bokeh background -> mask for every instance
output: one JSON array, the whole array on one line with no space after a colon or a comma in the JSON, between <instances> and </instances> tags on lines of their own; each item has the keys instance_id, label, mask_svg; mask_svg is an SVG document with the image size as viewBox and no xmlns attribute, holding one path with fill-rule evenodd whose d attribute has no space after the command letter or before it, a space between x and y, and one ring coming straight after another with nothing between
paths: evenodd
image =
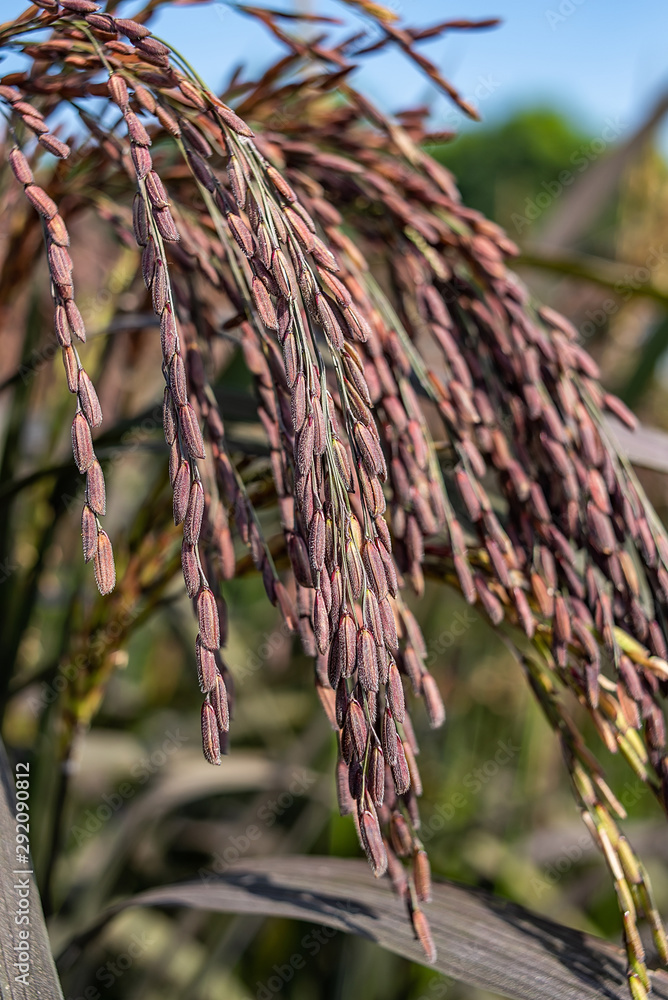
<instances>
[{"instance_id":1,"label":"bokeh background","mask_svg":"<svg viewBox=\"0 0 668 1000\"><path fill-rule=\"evenodd\" d=\"M120 604L100 632L90 573L80 565L77 503L54 520L50 491L77 490L62 427L30 422L22 466L3 470L2 504L3 663L15 663L2 735L16 755L35 755L33 850L41 877L52 880L47 906L61 911L51 927L56 945L110 899L160 883L223 872L235 859L280 853L359 854L353 824L337 816L333 778L335 745L312 687L312 665L287 636L254 574L227 584L230 638L225 656L237 681L231 753L219 770L204 765L198 745L199 696L191 663L195 624L177 575L154 587L140 616ZM501 223L523 251L516 268L538 296L570 318L602 368L604 382L632 407L648 427L668 430L668 168L668 65L665 54L668 8L657 0L647 0L640 14L618 0L472 0L459 8L430 0L390 0L389 6L410 22L422 25L454 16L500 16L504 23L486 32L452 33L424 50L479 109L482 123L469 123L391 50L366 62L355 82L388 112L427 103L435 133L456 132L452 139L434 141L430 152L455 172L465 201ZM423 779L423 835L436 874L487 888L567 924L620 940L619 912L604 867L576 813L556 743L531 698L522 674L490 627L453 592L433 583L416 609L425 634L431 667L446 702L448 718L442 732L429 732L423 713L416 713ZM129 912L114 922L64 978L66 997L141 998L333 1000L417 1000L440 997L480 1000L487 996L381 951L371 943L339 934L314 943L311 927L286 921L151 910ZM152 537L146 502L169 505L166 461L154 405L161 399L159 361L147 333L130 333L115 329L100 393L110 432L104 453L111 468L109 531L114 537L147 538L144 555L162 551L175 540ZM212 86L220 86L240 62L257 74L279 51L255 23L217 2L159 12L154 32L174 40ZM58 774L52 764L58 755L55 719L67 689L72 650L88 656L91 631L97 642L116 649L110 680L102 676L92 724ZM668 913L668 844L657 806L642 785L598 744L615 790L630 815L624 830L647 862L661 909ZM94 228L85 234L92 253L75 261L85 308L96 330L104 330L119 301L128 312L139 303L129 254L99 243ZM71 404L50 359L37 353L30 378L7 384L18 359L0 358L0 412L5 438L11 435L16 393L24 394L26 415L41 398L61 417ZM239 455L253 429L250 384L233 354L220 387L235 404L232 428ZM659 456L638 471L662 518L667 514L666 480ZM48 457L60 469L57 486L39 477L15 490L16 479ZM335 3L298 0L293 9L341 14ZM289 980L282 971L296 954L305 961ZM40 300L34 302L35 344L43 321ZM22 6L5 0L2 13L9 18ZM119 5L118 12L131 17L132 3ZM123 371L123 392L113 382Z\"/></svg>"}]
</instances>

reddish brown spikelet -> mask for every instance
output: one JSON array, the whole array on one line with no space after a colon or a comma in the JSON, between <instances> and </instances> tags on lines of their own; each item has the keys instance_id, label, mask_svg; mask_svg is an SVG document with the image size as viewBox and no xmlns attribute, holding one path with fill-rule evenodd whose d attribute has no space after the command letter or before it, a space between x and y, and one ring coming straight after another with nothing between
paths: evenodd
<instances>
[{"instance_id":1,"label":"reddish brown spikelet","mask_svg":"<svg viewBox=\"0 0 668 1000\"><path fill-rule=\"evenodd\" d=\"M221 732L228 732L230 720L228 699L225 685L220 673L217 673L210 696L215 715L218 728Z\"/></svg>"},{"instance_id":2,"label":"reddish brown spikelet","mask_svg":"<svg viewBox=\"0 0 668 1000\"><path fill-rule=\"evenodd\" d=\"M378 603L379 613L382 625L382 632L385 645L392 652L396 654L399 644L395 616L389 598L387 597Z\"/></svg>"},{"instance_id":3,"label":"reddish brown spikelet","mask_svg":"<svg viewBox=\"0 0 668 1000\"><path fill-rule=\"evenodd\" d=\"M173 136L177 138L180 136L181 132L178 122L175 118L160 105L156 105L155 114L162 126Z\"/></svg>"},{"instance_id":4,"label":"reddish brown spikelet","mask_svg":"<svg viewBox=\"0 0 668 1000\"><path fill-rule=\"evenodd\" d=\"M195 644L195 651L197 655L197 677L199 681L200 689L204 695L213 688L216 682L216 678L218 673L218 668L214 654L202 644L202 638L198 635Z\"/></svg>"},{"instance_id":5,"label":"reddish brown spikelet","mask_svg":"<svg viewBox=\"0 0 668 1000\"><path fill-rule=\"evenodd\" d=\"M351 699L346 716L346 725L349 730L353 748L357 758L362 759L364 755L368 731L363 709L356 699Z\"/></svg>"},{"instance_id":6,"label":"reddish brown spikelet","mask_svg":"<svg viewBox=\"0 0 668 1000\"><path fill-rule=\"evenodd\" d=\"M180 237L169 207L153 210L153 216L158 230L164 241L171 242L178 242Z\"/></svg>"},{"instance_id":7,"label":"reddish brown spikelet","mask_svg":"<svg viewBox=\"0 0 668 1000\"><path fill-rule=\"evenodd\" d=\"M144 38L150 34L149 30L146 26L131 19L119 18L115 18L114 21L117 30L133 41Z\"/></svg>"},{"instance_id":8,"label":"reddish brown spikelet","mask_svg":"<svg viewBox=\"0 0 668 1000\"><path fill-rule=\"evenodd\" d=\"M94 555L94 566L96 582L99 590L102 595L108 594L114 589L115 583L115 567L112 546L109 538L107 534L104 530L99 530L97 536L97 542Z\"/></svg>"},{"instance_id":9,"label":"reddish brown spikelet","mask_svg":"<svg viewBox=\"0 0 668 1000\"><path fill-rule=\"evenodd\" d=\"M254 134L245 122L231 109L226 105L222 103L219 99L215 98L214 103L217 115L222 121L226 125L239 135L249 138L252 138Z\"/></svg>"},{"instance_id":10,"label":"reddish brown spikelet","mask_svg":"<svg viewBox=\"0 0 668 1000\"><path fill-rule=\"evenodd\" d=\"M378 809L383 805L385 789L385 762L383 754L380 748L376 746L372 749L369 765L369 776L368 780L370 792L374 804Z\"/></svg>"},{"instance_id":11,"label":"reddish brown spikelet","mask_svg":"<svg viewBox=\"0 0 668 1000\"><path fill-rule=\"evenodd\" d=\"M97 522L96 517L92 510L85 503L82 510L82 537L84 561L88 563L96 551L97 541Z\"/></svg>"},{"instance_id":12,"label":"reddish brown spikelet","mask_svg":"<svg viewBox=\"0 0 668 1000\"><path fill-rule=\"evenodd\" d=\"M298 469L301 475L306 475L310 468L314 455L315 433L315 424L313 416L309 415L296 441L296 459Z\"/></svg>"},{"instance_id":13,"label":"reddish brown spikelet","mask_svg":"<svg viewBox=\"0 0 668 1000\"><path fill-rule=\"evenodd\" d=\"M349 789L349 770L348 766L344 760L340 758L337 763L336 776L337 798L340 813L342 816L351 814L354 810L355 804Z\"/></svg>"},{"instance_id":14,"label":"reddish brown spikelet","mask_svg":"<svg viewBox=\"0 0 668 1000\"><path fill-rule=\"evenodd\" d=\"M196 651L198 678L200 689L204 694L211 691L214 687L218 671L214 653L206 648L202 643L200 634L196 640Z\"/></svg>"},{"instance_id":15,"label":"reddish brown spikelet","mask_svg":"<svg viewBox=\"0 0 668 1000\"><path fill-rule=\"evenodd\" d=\"M130 111L125 111L125 119L129 135L132 143L140 146L147 147L151 145L151 139L142 123L134 112Z\"/></svg>"},{"instance_id":16,"label":"reddish brown spikelet","mask_svg":"<svg viewBox=\"0 0 668 1000\"><path fill-rule=\"evenodd\" d=\"M395 719L402 724L405 717L405 700L403 687L400 674L395 661L392 659L390 663L389 669L387 689L388 702Z\"/></svg>"},{"instance_id":17,"label":"reddish brown spikelet","mask_svg":"<svg viewBox=\"0 0 668 1000\"><path fill-rule=\"evenodd\" d=\"M313 583L307 549L306 545L300 535L292 533L288 536L288 552L295 577L298 583L305 587L312 587Z\"/></svg>"},{"instance_id":18,"label":"reddish brown spikelet","mask_svg":"<svg viewBox=\"0 0 668 1000\"><path fill-rule=\"evenodd\" d=\"M162 65L164 60L164 66L168 65L166 57L170 54L168 46L149 35L135 41L135 47L143 53L158 57L155 65Z\"/></svg>"},{"instance_id":19,"label":"reddish brown spikelet","mask_svg":"<svg viewBox=\"0 0 668 1000\"><path fill-rule=\"evenodd\" d=\"M214 594L210 588L202 586L197 599L197 611L202 644L209 650L217 650L220 646L220 622Z\"/></svg>"},{"instance_id":20,"label":"reddish brown spikelet","mask_svg":"<svg viewBox=\"0 0 668 1000\"><path fill-rule=\"evenodd\" d=\"M191 404L187 402L183 405L179 407L178 415L179 423L185 444L190 455L196 458L205 459L205 452L203 440L197 416Z\"/></svg>"},{"instance_id":21,"label":"reddish brown spikelet","mask_svg":"<svg viewBox=\"0 0 668 1000\"><path fill-rule=\"evenodd\" d=\"M72 333L82 342L86 341L85 325L81 314L74 301L70 299L65 304L65 310L69 327Z\"/></svg>"},{"instance_id":22,"label":"reddish brown spikelet","mask_svg":"<svg viewBox=\"0 0 668 1000\"><path fill-rule=\"evenodd\" d=\"M408 892L408 880L405 867L387 842L386 847L388 859L388 874L391 881L393 890L399 899L403 900L406 899Z\"/></svg>"},{"instance_id":23,"label":"reddish brown spikelet","mask_svg":"<svg viewBox=\"0 0 668 1000\"><path fill-rule=\"evenodd\" d=\"M362 687L367 691L377 691L379 686L378 663L375 641L371 633L366 627L358 629L356 647L356 663L359 681Z\"/></svg>"},{"instance_id":24,"label":"reddish brown spikelet","mask_svg":"<svg viewBox=\"0 0 668 1000\"><path fill-rule=\"evenodd\" d=\"M95 459L87 470L86 477L86 502L95 514L102 516L106 513L106 492L103 472L99 462Z\"/></svg>"},{"instance_id":25,"label":"reddish brown spikelet","mask_svg":"<svg viewBox=\"0 0 668 1000\"><path fill-rule=\"evenodd\" d=\"M609 555L616 549L616 542L614 532L610 520L593 502L587 503L587 519L590 538L595 549L603 554Z\"/></svg>"},{"instance_id":26,"label":"reddish brown spikelet","mask_svg":"<svg viewBox=\"0 0 668 1000\"><path fill-rule=\"evenodd\" d=\"M182 545L181 557L184 580L188 597L193 598L197 594L200 584L200 574L195 547L184 541Z\"/></svg>"},{"instance_id":27,"label":"reddish brown spikelet","mask_svg":"<svg viewBox=\"0 0 668 1000\"><path fill-rule=\"evenodd\" d=\"M254 276L252 282L251 290L255 305L261 320L267 328L274 330L278 330L278 322L275 308L268 292L264 284L258 277Z\"/></svg>"},{"instance_id":28,"label":"reddish brown spikelet","mask_svg":"<svg viewBox=\"0 0 668 1000\"><path fill-rule=\"evenodd\" d=\"M188 161L195 177L208 191L213 192L216 186L215 179L208 165L203 157L197 152L188 146L186 150ZM185 132L183 119L181 123L182 132Z\"/></svg>"},{"instance_id":29,"label":"reddish brown spikelet","mask_svg":"<svg viewBox=\"0 0 668 1000\"><path fill-rule=\"evenodd\" d=\"M334 641L330 646L328 658L328 678L331 688L336 690L342 675L341 665L340 650L338 641Z\"/></svg>"},{"instance_id":30,"label":"reddish brown spikelet","mask_svg":"<svg viewBox=\"0 0 668 1000\"><path fill-rule=\"evenodd\" d=\"M35 133L38 137L48 132L48 128L41 117L38 117L37 114L32 115L24 113L22 116L22 120L25 126Z\"/></svg>"},{"instance_id":31,"label":"reddish brown spikelet","mask_svg":"<svg viewBox=\"0 0 668 1000\"><path fill-rule=\"evenodd\" d=\"M482 514L482 510L471 479L467 472L463 469L458 469L455 473L455 480L461 497L470 518L474 522L479 520Z\"/></svg>"},{"instance_id":32,"label":"reddish brown spikelet","mask_svg":"<svg viewBox=\"0 0 668 1000\"><path fill-rule=\"evenodd\" d=\"M80 473L85 473L90 467L95 459L91 434L90 427L82 412L76 412L72 426L72 446L74 459Z\"/></svg>"},{"instance_id":33,"label":"reddish brown spikelet","mask_svg":"<svg viewBox=\"0 0 668 1000\"><path fill-rule=\"evenodd\" d=\"M404 746L399 736L397 736L397 753L395 762L391 767L397 793L399 795L403 794L408 791L411 783L410 773L408 765Z\"/></svg>"},{"instance_id":34,"label":"reddish brown spikelet","mask_svg":"<svg viewBox=\"0 0 668 1000\"><path fill-rule=\"evenodd\" d=\"M289 388L292 388L299 372L299 358L296 338L293 332L289 331L286 335L283 341L283 357L287 383Z\"/></svg>"},{"instance_id":35,"label":"reddish brown spikelet","mask_svg":"<svg viewBox=\"0 0 668 1000\"><path fill-rule=\"evenodd\" d=\"M146 246L149 240L149 227L145 201L140 192L136 192L133 199L133 228L137 244L142 247Z\"/></svg>"},{"instance_id":36,"label":"reddish brown spikelet","mask_svg":"<svg viewBox=\"0 0 668 1000\"><path fill-rule=\"evenodd\" d=\"M453 561L454 566L464 598L470 604L475 603L477 594L471 570L468 562L464 556L459 555L455 555Z\"/></svg>"},{"instance_id":37,"label":"reddish brown spikelet","mask_svg":"<svg viewBox=\"0 0 668 1000\"><path fill-rule=\"evenodd\" d=\"M316 510L312 518L309 536L309 557L312 568L314 572L319 572L324 568L325 556L325 519L322 510Z\"/></svg>"},{"instance_id":38,"label":"reddish brown spikelet","mask_svg":"<svg viewBox=\"0 0 668 1000\"><path fill-rule=\"evenodd\" d=\"M158 259L156 262L151 287L153 311L159 316L162 312L168 301L168 286L166 270L162 260Z\"/></svg>"},{"instance_id":39,"label":"reddish brown spikelet","mask_svg":"<svg viewBox=\"0 0 668 1000\"><path fill-rule=\"evenodd\" d=\"M91 381L84 369L80 369L78 373L78 390L79 402L87 420L91 427L98 427L102 422L102 413L97 394Z\"/></svg>"},{"instance_id":40,"label":"reddish brown spikelet","mask_svg":"<svg viewBox=\"0 0 668 1000\"><path fill-rule=\"evenodd\" d=\"M638 421L635 416L619 398L611 394L606 394L603 398L603 405L631 430L636 430Z\"/></svg>"},{"instance_id":41,"label":"reddish brown spikelet","mask_svg":"<svg viewBox=\"0 0 668 1000\"><path fill-rule=\"evenodd\" d=\"M38 141L40 145L53 155L61 159L66 159L69 155L71 151L70 147L55 136L49 133L45 133L38 136Z\"/></svg>"},{"instance_id":42,"label":"reddish brown spikelet","mask_svg":"<svg viewBox=\"0 0 668 1000\"><path fill-rule=\"evenodd\" d=\"M152 159L149 151L146 147L133 143L131 146L131 155L138 180L142 180L147 175L152 166Z\"/></svg>"},{"instance_id":43,"label":"reddish brown spikelet","mask_svg":"<svg viewBox=\"0 0 668 1000\"><path fill-rule=\"evenodd\" d=\"M184 79L178 81L178 86L183 95L198 108L205 111L207 105L199 89L189 81Z\"/></svg>"},{"instance_id":44,"label":"reddish brown spikelet","mask_svg":"<svg viewBox=\"0 0 668 1000\"><path fill-rule=\"evenodd\" d=\"M99 5L91 0L59 0L60 5L66 9L76 13L85 14L95 13L99 11Z\"/></svg>"},{"instance_id":45,"label":"reddish brown spikelet","mask_svg":"<svg viewBox=\"0 0 668 1000\"><path fill-rule=\"evenodd\" d=\"M33 183L33 175L27 159L18 147L14 147L10 152L8 157L11 168L16 178L21 184L26 185Z\"/></svg>"},{"instance_id":46,"label":"reddish brown spikelet","mask_svg":"<svg viewBox=\"0 0 668 1000\"><path fill-rule=\"evenodd\" d=\"M296 377L291 396L291 412L294 431L298 432L302 427L306 418L307 410L307 405L306 380L303 372L299 372Z\"/></svg>"},{"instance_id":47,"label":"reddish brown spikelet","mask_svg":"<svg viewBox=\"0 0 668 1000\"><path fill-rule=\"evenodd\" d=\"M377 646L383 649L384 643L382 620L380 614L378 601L373 591L367 587L364 592L362 601L364 625L371 633Z\"/></svg>"},{"instance_id":48,"label":"reddish brown spikelet","mask_svg":"<svg viewBox=\"0 0 668 1000\"><path fill-rule=\"evenodd\" d=\"M383 750L388 764L392 767L396 763L397 757L397 731L393 716L390 707L385 712L382 719L381 732Z\"/></svg>"},{"instance_id":49,"label":"reddish brown spikelet","mask_svg":"<svg viewBox=\"0 0 668 1000\"><path fill-rule=\"evenodd\" d=\"M113 18L111 16L102 14L91 13L86 16L86 20L90 26L99 31L115 35L117 34Z\"/></svg>"},{"instance_id":50,"label":"reddish brown spikelet","mask_svg":"<svg viewBox=\"0 0 668 1000\"><path fill-rule=\"evenodd\" d=\"M557 594L554 603L554 636L557 641L566 645L570 643L571 639L571 629L570 616L566 602L561 594Z\"/></svg>"},{"instance_id":51,"label":"reddish brown spikelet","mask_svg":"<svg viewBox=\"0 0 668 1000\"><path fill-rule=\"evenodd\" d=\"M79 382L79 371L77 359L74 349L69 345L64 347L62 352L63 362L65 369L68 388L71 393L77 393Z\"/></svg>"},{"instance_id":52,"label":"reddish brown spikelet","mask_svg":"<svg viewBox=\"0 0 668 1000\"><path fill-rule=\"evenodd\" d=\"M177 348L177 332L176 323L170 307L166 306L162 313L160 323L161 344L164 360L169 362Z\"/></svg>"},{"instance_id":53,"label":"reddish brown spikelet","mask_svg":"<svg viewBox=\"0 0 668 1000\"><path fill-rule=\"evenodd\" d=\"M255 242L251 231L241 217L233 214L227 215L228 226L233 237L242 251L248 258L252 257L255 251Z\"/></svg>"},{"instance_id":54,"label":"reddish brown spikelet","mask_svg":"<svg viewBox=\"0 0 668 1000\"><path fill-rule=\"evenodd\" d=\"M343 677L347 677L351 676L355 667L356 657L357 627L354 619L350 612L346 610L341 614L338 625L338 639L340 663L341 672Z\"/></svg>"},{"instance_id":55,"label":"reddish brown spikelet","mask_svg":"<svg viewBox=\"0 0 668 1000\"><path fill-rule=\"evenodd\" d=\"M64 305L57 304L55 309L54 318L54 324L57 340L61 347L66 347L71 345L71 332Z\"/></svg>"},{"instance_id":56,"label":"reddish brown spikelet","mask_svg":"<svg viewBox=\"0 0 668 1000\"><path fill-rule=\"evenodd\" d=\"M360 831L363 845L375 877L380 877L387 871L387 856L377 816L369 810L364 810L360 820Z\"/></svg>"},{"instance_id":57,"label":"reddish brown spikelet","mask_svg":"<svg viewBox=\"0 0 668 1000\"><path fill-rule=\"evenodd\" d=\"M359 599L362 592L364 582L362 561L355 541L351 537L346 543L346 548L345 552L346 560L346 565L351 589L355 600Z\"/></svg>"},{"instance_id":58,"label":"reddish brown spikelet","mask_svg":"<svg viewBox=\"0 0 668 1000\"><path fill-rule=\"evenodd\" d=\"M411 855L413 851L413 839L407 822L401 813L394 811L391 816L390 823L390 833L391 843L394 850L399 857L407 857Z\"/></svg>"},{"instance_id":59,"label":"reddish brown spikelet","mask_svg":"<svg viewBox=\"0 0 668 1000\"><path fill-rule=\"evenodd\" d=\"M186 514L190 492L190 467L187 460L182 459L178 467L173 484L173 514L175 524L180 524L184 519Z\"/></svg>"},{"instance_id":60,"label":"reddish brown spikelet","mask_svg":"<svg viewBox=\"0 0 668 1000\"><path fill-rule=\"evenodd\" d=\"M418 908L414 908L411 913L411 918L414 930L426 956L428 963L433 964L436 960L437 956L437 952L436 948L428 921L423 911Z\"/></svg>"},{"instance_id":61,"label":"reddish brown spikelet","mask_svg":"<svg viewBox=\"0 0 668 1000\"><path fill-rule=\"evenodd\" d=\"M29 184L24 188L26 196L37 211L46 219L50 219L57 214L57 207L55 203L42 188L34 184Z\"/></svg>"},{"instance_id":62,"label":"reddish brown spikelet","mask_svg":"<svg viewBox=\"0 0 668 1000\"><path fill-rule=\"evenodd\" d=\"M184 538L186 542L192 545L196 545L199 537L202 521L204 509L204 490L202 484L199 480L195 480L191 485L188 505L184 522Z\"/></svg>"},{"instance_id":63,"label":"reddish brown spikelet","mask_svg":"<svg viewBox=\"0 0 668 1000\"><path fill-rule=\"evenodd\" d=\"M62 247L68 247L70 244L69 234L61 215L57 214L51 220L45 220L44 224L48 239L52 242Z\"/></svg>"},{"instance_id":64,"label":"reddish brown spikelet","mask_svg":"<svg viewBox=\"0 0 668 1000\"><path fill-rule=\"evenodd\" d=\"M416 851L413 860L413 875L417 897L420 902L429 902L431 898L431 873L429 859L425 850L420 849Z\"/></svg>"},{"instance_id":65,"label":"reddish brown spikelet","mask_svg":"<svg viewBox=\"0 0 668 1000\"><path fill-rule=\"evenodd\" d=\"M369 427L358 421L354 426L353 431L355 440L365 466L370 475L376 475L385 480L387 472L383 453L377 440Z\"/></svg>"},{"instance_id":66,"label":"reddish brown spikelet","mask_svg":"<svg viewBox=\"0 0 668 1000\"><path fill-rule=\"evenodd\" d=\"M219 732L215 712L208 700L203 703L201 715L201 728L203 753L207 761L212 764L220 765L220 745Z\"/></svg>"},{"instance_id":67,"label":"reddish brown spikelet","mask_svg":"<svg viewBox=\"0 0 668 1000\"><path fill-rule=\"evenodd\" d=\"M333 446L334 456L339 473L347 490L351 492L354 488L352 471L345 446L337 437L332 442Z\"/></svg>"},{"instance_id":68,"label":"reddish brown spikelet","mask_svg":"<svg viewBox=\"0 0 668 1000\"><path fill-rule=\"evenodd\" d=\"M430 728L439 728L445 720L445 708L439 691L435 681L431 674L425 672L422 676L422 692L429 719Z\"/></svg>"},{"instance_id":69,"label":"reddish brown spikelet","mask_svg":"<svg viewBox=\"0 0 668 1000\"><path fill-rule=\"evenodd\" d=\"M67 285L71 284L72 267L73 268L71 257L65 248L53 243L48 248L47 253L50 271L55 283L59 285Z\"/></svg>"},{"instance_id":70,"label":"reddish brown spikelet","mask_svg":"<svg viewBox=\"0 0 668 1000\"><path fill-rule=\"evenodd\" d=\"M364 544L362 550L362 555L364 564L371 586L375 593L378 601L382 601L387 597L388 591L388 586L387 577L382 559L379 553L377 546L373 540L367 540Z\"/></svg>"},{"instance_id":71,"label":"reddish brown spikelet","mask_svg":"<svg viewBox=\"0 0 668 1000\"><path fill-rule=\"evenodd\" d=\"M319 651L322 655L327 651L330 640L330 636L329 619L324 597L321 590L317 590L315 594L313 616L313 629Z\"/></svg>"},{"instance_id":72,"label":"reddish brown spikelet","mask_svg":"<svg viewBox=\"0 0 668 1000\"><path fill-rule=\"evenodd\" d=\"M168 387L165 387L163 398L163 428L166 442L169 446L175 441L177 433L177 421L170 391Z\"/></svg>"}]
</instances>

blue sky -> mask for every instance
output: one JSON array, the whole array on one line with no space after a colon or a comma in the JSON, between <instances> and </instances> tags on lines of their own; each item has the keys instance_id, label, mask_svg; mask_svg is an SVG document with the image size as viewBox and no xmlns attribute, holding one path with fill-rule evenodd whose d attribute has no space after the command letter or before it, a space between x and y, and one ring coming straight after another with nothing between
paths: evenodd
<instances>
[{"instance_id":1,"label":"blue sky","mask_svg":"<svg viewBox=\"0 0 668 1000\"><path fill-rule=\"evenodd\" d=\"M501 16L503 25L484 32L456 33L423 47L450 80L477 105L484 120L496 121L516 108L544 103L562 108L595 135L606 126L607 119L621 121L625 130L639 122L668 84L668 4L663 0L648 0L636 6L617 0L461 0L457 3L440 0L384 0L406 20L419 25L453 17ZM213 87L221 83L235 63L244 62L252 74L266 64L276 50L260 27L219 1L201 6L175 7L159 13L154 30L176 44ZM426 100L433 102L434 127L466 127L464 120L443 100L434 100L433 91L396 51L372 57L357 76L357 83L388 111ZM343 7L332 0L275 0L274 5L288 10L297 7L340 15ZM14 0L1 0L3 19L25 7ZM138 4L122 3L120 10L128 16Z\"/></svg>"}]
</instances>

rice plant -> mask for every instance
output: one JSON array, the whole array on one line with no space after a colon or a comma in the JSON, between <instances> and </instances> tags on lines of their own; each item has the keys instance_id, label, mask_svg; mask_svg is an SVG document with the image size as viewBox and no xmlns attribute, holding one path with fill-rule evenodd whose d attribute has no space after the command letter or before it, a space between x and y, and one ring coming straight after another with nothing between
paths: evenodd
<instances>
[{"instance_id":1,"label":"rice plant","mask_svg":"<svg viewBox=\"0 0 668 1000\"><path fill-rule=\"evenodd\" d=\"M645 998L652 988L638 921L649 922L660 961L668 964L668 947L646 870L618 825L626 814L568 707L583 706L608 752L620 754L665 810L668 803L668 762L662 701L667 689L668 538L626 459L617 450L604 419L611 414L634 428L634 415L599 385L597 367L566 318L535 302L508 265L517 248L497 226L462 204L454 178L424 149L429 136L424 110L390 119L350 84L350 72L366 52L393 44L467 114L475 114L418 45L444 31L488 27L492 22L450 21L413 30L380 4L345 1L374 22L380 38L327 39L327 19L236 4L282 44L285 55L255 81L235 72L223 94L213 93L175 48L149 31L160 0L152 0L129 21L89 0L38 0L23 16L0 26L0 49L21 53L30 65L1 79L6 168L0 186L6 233L0 275L3 340L18 369L2 389L34 407L30 380L21 379L36 334L25 318L27 288L40 259L47 261L54 329L43 341L62 355L74 464L85 485L80 497L83 557L101 594L126 612L159 595L179 563L199 630L192 654L192 683L202 690L201 729L204 759L220 766L233 729L235 663L225 659L227 624L223 585L241 571L240 540L274 604L314 665L314 684L338 748L336 779L340 812L349 816L375 876L388 875L429 962L437 958L428 915L431 867L420 836L418 748L409 712L420 698L433 728L445 723L444 702L427 667L425 641L405 595L422 595L426 576L455 588L490 620L516 658L560 745L583 821L600 849L619 900L632 996ZM134 324L160 343L164 388L162 420L180 558L165 507L150 508L153 531L114 561L102 463L96 454L106 417L89 371L97 370L113 410L127 377L110 341L86 343L86 310L77 298L77 240L86 239L79 222L93 214L129 268L124 280L141 304ZM96 713L123 644L123 625L90 656L63 700L58 722L61 767ZM228 400L216 383L233 350L239 350L254 386L261 429L240 457L226 430ZM2 476L10 500L19 499L21 421L6 431ZM22 629L10 624L5 637L3 693L10 691ZM58 472L54 491L70 480L71 464ZM0 585L12 607L11 576ZM2 551L11 551L7 526L3 527Z\"/></svg>"}]
</instances>

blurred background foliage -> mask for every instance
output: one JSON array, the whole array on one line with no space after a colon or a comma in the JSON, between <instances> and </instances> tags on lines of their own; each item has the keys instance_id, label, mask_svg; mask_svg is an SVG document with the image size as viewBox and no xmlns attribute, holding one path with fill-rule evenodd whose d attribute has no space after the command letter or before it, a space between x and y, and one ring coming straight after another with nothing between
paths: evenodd
<instances>
[{"instance_id":1,"label":"blurred background foliage","mask_svg":"<svg viewBox=\"0 0 668 1000\"><path fill-rule=\"evenodd\" d=\"M2 301L26 321L26 354L13 358L11 340L3 353L0 402L4 433L0 494L0 604L3 675L8 686L2 734L14 757L32 763L32 846L56 949L108 901L160 883L224 872L232 861L256 854L299 853L359 855L353 823L338 816L332 775L336 748L312 685L313 665L287 635L253 572L226 586L230 636L225 656L237 681L230 754L218 770L203 763L199 747L199 699L191 653L196 627L178 575L179 531L162 529L148 512L170 507L167 456L156 408L161 398L159 344L149 316L136 318L144 303L133 250L107 242L89 215L73 226L73 254L85 318L93 336L88 355L106 418L98 450L110 483L109 519L122 584L111 599L96 598L89 568L81 565L76 472L68 453L70 399L48 353L49 306L43 267L22 302ZM545 106L519 111L500 124L476 127L431 152L456 174L465 201L502 224L525 253L517 268L537 295L571 319L602 368L604 383L634 407L645 424L667 429L668 173L652 132L601 143L554 109ZM519 669L491 628L452 591L433 582L416 611L425 633L431 668L446 702L448 719L443 731L431 732L421 711L416 718L424 784L423 833L435 874L482 886L572 926L619 940L620 928L612 886L574 807L557 744L533 701ZM181 911L125 912L62 977L67 998L244 998L407 1000L441 997L481 1000L484 995L384 952L371 943L292 922ZM668 912L668 842L654 798L599 744L601 757L629 817L624 829L649 866L660 911ZM233 349L223 344L229 362L218 388L244 477L260 490L266 469L245 467L244 441L257 432L249 386ZM91 727L67 749L71 699L78 697L77 656L97 664L97 684L86 694ZM606 195L597 211L578 226L575 190L598 177ZM643 483L663 519L668 512L665 474L639 469ZM570 238L549 242L550 229L567 214ZM621 141L632 148L615 162Z\"/></svg>"}]
</instances>

